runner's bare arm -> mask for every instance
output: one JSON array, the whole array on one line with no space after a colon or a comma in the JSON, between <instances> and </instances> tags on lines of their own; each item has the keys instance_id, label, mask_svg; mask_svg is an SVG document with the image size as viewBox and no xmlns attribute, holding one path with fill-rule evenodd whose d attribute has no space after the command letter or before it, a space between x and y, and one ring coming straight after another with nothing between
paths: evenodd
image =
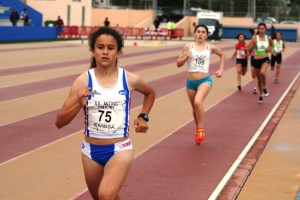
<instances>
[{"instance_id":1,"label":"runner's bare arm","mask_svg":"<svg viewBox=\"0 0 300 200\"><path fill-rule=\"evenodd\" d=\"M223 77L222 76L224 70L225 60L225 55L223 51L218 47L214 45L210 45L211 51L213 53L219 56L220 58L219 70L215 73L217 78Z\"/></svg>"},{"instance_id":2,"label":"runner's bare arm","mask_svg":"<svg viewBox=\"0 0 300 200\"><path fill-rule=\"evenodd\" d=\"M267 48L267 52L273 53L272 52L273 45L273 41L270 37L268 40L269 40L269 47Z\"/></svg>"},{"instance_id":3,"label":"runner's bare arm","mask_svg":"<svg viewBox=\"0 0 300 200\"><path fill-rule=\"evenodd\" d=\"M136 74L135 74L128 72L127 71L127 76L130 88L144 95L144 98L142 108L140 113L150 114L149 113L154 103L155 99L155 92L152 87L142 80L141 77ZM136 132L146 133L148 129L148 126L146 120L145 122L142 118L138 118L134 121L134 125L136 129Z\"/></svg>"},{"instance_id":4,"label":"runner's bare arm","mask_svg":"<svg viewBox=\"0 0 300 200\"><path fill-rule=\"evenodd\" d=\"M237 54L237 50L235 48L233 55L232 54L232 59L236 59L235 58Z\"/></svg>"},{"instance_id":5,"label":"runner's bare arm","mask_svg":"<svg viewBox=\"0 0 300 200\"><path fill-rule=\"evenodd\" d=\"M181 67L186 63L187 59L191 56L190 45L191 44L187 44L183 47L182 52L178 58L177 61L177 67Z\"/></svg>"},{"instance_id":6,"label":"runner's bare arm","mask_svg":"<svg viewBox=\"0 0 300 200\"><path fill-rule=\"evenodd\" d=\"M253 36L249 42L246 46L246 48L245 49L249 51L252 51L256 43L256 36Z\"/></svg>"},{"instance_id":7,"label":"runner's bare arm","mask_svg":"<svg viewBox=\"0 0 300 200\"><path fill-rule=\"evenodd\" d=\"M64 103L62 107L58 112L55 124L56 124L57 128L61 128L71 122L80 110L85 104L90 91L89 92L90 88L87 87L87 81L84 81L84 75L79 76L74 82L72 86L69 94Z\"/></svg>"}]
</instances>

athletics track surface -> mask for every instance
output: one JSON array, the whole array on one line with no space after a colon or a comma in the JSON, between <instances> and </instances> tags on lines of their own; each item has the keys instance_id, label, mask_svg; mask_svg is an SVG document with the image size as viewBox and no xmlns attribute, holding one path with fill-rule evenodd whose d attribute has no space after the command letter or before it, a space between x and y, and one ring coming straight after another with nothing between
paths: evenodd
<instances>
[{"instance_id":1,"label":"athletics track surface","mask_svg":"<svg viewBox=\"0 0 300 200\"><path fill-rule=\"evenodd\" d=\"M123 200L159 199L186 200L214 198L214 193L224 182L228 184L219 199L234 199L259 156L271 136L271 146L267 146L248 180L237 199L294 199L299 189L299 159L291 156L299 150L299 140L295 133L299 130L299 66L297 60L299 54L299 43L288 43L284 58L280 84L273 83L273 72L268 72L268 87L271 95L265 98L262 105L257 104L257 96L250 93L255 84L251 79L249 72L243 80L243 92L236 92L234 61L230 59L235 41L225 41L215 43L226 52L226 70L222 79L213 78L214 86L205 103L206 113L206 130L207 140L199 146L194 145L194 124L191 117L191 109L184 89L186 68L179 69L174 65L184 43L177 44L169 41L167 45L152 44L146 45L141 41L136 48L129 41L119 62L126 69L138 73L156 89L157 98L151 114L150 129L146 135L131 132L131 137L134 142L136 159L120 194ZM0 174L1 182L0 193L1 199L91 199L87 192L82 171L80 153L83 123L81 112L71 124L60 130L55 129L54 122L57 111L61 106L75 77L87 68L90 57L87 46L74 43L30 43L22 44L1 45L0 88L0 110L1 114L0 127ZM281 121L280 119L289 103L288 99L284 101L286 106L280 107L275 119L270 116L286 91L291 91L287 95L293 101ZM252 148L245 158L240 156L252 138L261 132L264 138L258 137L258 147ZM132 119L139 113L142 97L134 93L131 112ZM227 173L238 159L242 162L228 182L226 180ZM217 57L212 57L211 73L217 70ZM289 178L284 188L278 189L282 182L284 176ZM286 165L278 167L283 158ZM283 135L279 139L272 141L278 135ZM277 197L271 196L275 189ZM272 136L273 128L276 134ZM273 125L266 122L273 121Z\"/></svg>"}]
</instances>

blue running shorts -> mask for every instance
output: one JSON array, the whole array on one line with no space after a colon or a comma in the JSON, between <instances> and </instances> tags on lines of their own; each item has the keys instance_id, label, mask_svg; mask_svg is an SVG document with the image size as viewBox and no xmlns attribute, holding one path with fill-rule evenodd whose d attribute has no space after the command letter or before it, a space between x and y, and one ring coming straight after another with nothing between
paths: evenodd
<instances>
[{"instance_id":1,"label":"blue running shorts","mask_svg":"<svg viewBox=\"0 0 300 200\"><path fill-rule=\"evenodd\" d=\"M129 139L127 139L123 141L118 143L106 145L100 145L92 144L88 143L85 141L82 142L82 152L91 159L96 162L102 166L105 166L106 164L112 156L122 151L127 150L133 150L133 148L132 141Z\"/></svg>"},{"instance_id":2,"label":"blue running shorts","mask_svg":"<svg viewBox=\"0 0 300 200\"><path fill-rule=\"evenodd\" d=\"M186 88L188 89L197 91L198 86L202 84L203 83L208 83L210 86L211 88L213 83L211 76L208 76L199 80L193 80L187 79L186 82Z\"/></svg>"}]
</instances>

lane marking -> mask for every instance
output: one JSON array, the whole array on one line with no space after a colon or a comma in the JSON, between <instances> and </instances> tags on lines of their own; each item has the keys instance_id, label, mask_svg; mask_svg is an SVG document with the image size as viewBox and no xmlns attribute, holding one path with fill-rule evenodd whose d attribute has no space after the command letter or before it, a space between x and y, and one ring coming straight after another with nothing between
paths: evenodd
<instances>
[{"instance_id":1,"label":"lane marking","mask_svg":"<svg viewBox=\"0 0 300 200\"><path fill-rule=\"evenodd\" d=\"M215 189L211 195L208 200L213 200L217 199L220 194L225 186L244 158L256 141L257 139L261 134L263 130L274 114L278 108L281 103L287 95L291 88L295 83L299 77L300 73L299 71L298 73L293 80L289 86L281 97L271 111L267 117L259 128L254 135L247 145L241 153L228 171Z\"/></svg>"},{"instance_id":2,"label":"lane marking","mask_svg":"<svg viewBox=\"0 0 300 200\"><path fill-rule=\"evenodd\" d=\"M81 130L74 133L61 138L47 144L39 147L30 151L27 152L23 154L10 159L5 161L1 163L0 162L0 166L1 166L8 163L20 158L24 157L34 152L47 147L56 143L60 142L60 141L68 138L80 133L81 134L84 129L81 129ZM181 88L179 89L167 94L167 95L162 96L155 100L160 100L168 97L174 94L174 93L181 92L179 91L184 89L186 88ZM140 105L136 107L131 109L130 112L134 112L136 110L141 108L143 106L141 105Z\"/></svg>"},{"instance_id":3,"label":"lane marking","mask_svg":"<svg viewBox=\"0 0 300 200\"><path fill-rule=\"evenodd\" d=\"M38 151L47 147L54 144L58 143L63 140L73 136L80 133L81 135L83 130L81 130L79 131L74 133L66 136L62 138L56 140L52 142L45 145L41 146L37 148L27 152L15 157L5 161L1 163L0 162L0 167L11 162L13 162L13 161L26 156L35 152L36 151Z\"/></svg>"},{"instance_id":4,"label":"lane marking","mask_svg":"<svg viewBox=\"0 0 300 200\"><path fill-rule=\"evenodd\" d=\"M64 89L72 86L67 86L65 87L64 87L52 90L49 90L45 92L40 92L35 94L27 95L29 96L18 97L0 102L0 105L5 103L14 102L18 101L19 100L36 96L43 94L48 94L58 90ZM56 109L52 109L44 111L43 112L30 115L27 115L26 117L12 121L1 124L0 123L0 127L21 121L31 118L54 111L60 109L58 108ZM139 73L143 71L150 70L152 69L147 68L149 69L138 70L133 72ZM179 71L174 74L170 75L170 76L174 76L184 73ZM157 81L164 78L169 76L165 76L165 77L151 80L150 82ZM225 69L224 72L229 70L235 67L236 66L232 66L230 67ZM210 64L213 66L214 65L217 65L218 61L216 61ZM227 61L229 61L232 59L228 58ZM167 65L171 64L169 63L165 64ZM71 75L69 76L73 76L75 75ZM46 79L45 81L47 81Z\"/></svg>"},{"instance_id":5,"label":"lane marking","mask_svg":"<svg viewBox=\"0 0 300 200\"><path fill-rule=\"evenodd\" d=\"M183 124L167 134L163 137L150 145L146 148L141 151L135 155L134 159L135 159L139 157L146 152L153 148L158 144L166 139L170 136L177 132L179 130L183 127L190 123L194 120L193 117L191 118ZM229 93L225 96L207 108L206 107L205 112L209 110L214 107L220 103L225 99L232 95L232 94L236 92L235 90ZM78 193L72 197L67 200L73 200L77 198L83 194L89 191L88 190L87 188L80 193ZM185 90L187 88L184 88L177 90L173 92L172 93L176 92L183 89ZM251 80L247 82L247 84L252 81L253 80ZM165 97L169 95L170 93L167 95L162 97Z\"/></svg>"},{"instance_id":6,"label":"lane marking","mask_svg":"<svg viewBox=\"0 0 300 200\"><path fill-rule=\"evenodd\" d=\"M193 118L192 118L186 122L186 123L175 129L163 138L158 141L152 145L148 148L142 151L135 156L135 158L136 158L142 155L142 154L150 149L168 137L173 134L181 128L187 124L193 121ZM79 133L81 131L74 133L70 135L64 137L46 145L40 147L34 150L32 150L31 153L38 150L46 147L50 145L60 141L66 138L68 138L74 135ZM236 92L237 91L233 91L206 109L204 110L206 111L210 109L218 104L229 96ZM11 161L29 154L30 152L28 152L20 156L14 158L8 161ZM164 98L172 94L173 93L178 91L182 89L182 88L173 92L168 94L168 95L163 96L157 99L158 100L162 98ZM139 105L138 107L137 107L131 110L134 110L140 107ZM87 189L85 189L81 194L87 191ZM9 162L7 161L3 162L5 163ZM0 163L0 167L2 164L4 163ZM248 83L252 81L251 79ZM81 193L77 193L77 195L79 194ZM289 87L288 89L290 89ZM298 75L299 77L299 74Z\"/></svg>"}]
</instances>

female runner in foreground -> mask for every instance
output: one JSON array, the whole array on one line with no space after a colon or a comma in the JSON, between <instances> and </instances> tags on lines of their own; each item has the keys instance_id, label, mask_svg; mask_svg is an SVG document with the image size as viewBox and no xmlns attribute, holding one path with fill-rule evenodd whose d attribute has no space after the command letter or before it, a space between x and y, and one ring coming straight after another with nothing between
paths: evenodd
<instances>
[{"instance_id":1,"label":"female runner in foreground","mask_svg":"<svg viewBox=\"0 0 300 200\"><path fill-rule=\"evenodd\" d=\"M123 41L120 35L114 30L110 28L100 28L91 35L89 39L89 45L92 56L91 69L77 77L72 86L69 95L58 113L56 121L56 126L60 128L70 123L81 109L84 108L85 118L85 126L84 137L82 145L82 160L84 173L88 189L94 200L103 199L115 200L120 199L118 193L126 178L134 158L132 141L129 138L129 122L130 102L131 92L134 90L144 95L144 99L141 113L134 122L135 131L141 133L146 133L148 129L148 115L154 102L155 96L155 91L137 75L129 72L122 68L118 67L117 62L118 56L122 53Z\"/></svg>"}]
</instances>

